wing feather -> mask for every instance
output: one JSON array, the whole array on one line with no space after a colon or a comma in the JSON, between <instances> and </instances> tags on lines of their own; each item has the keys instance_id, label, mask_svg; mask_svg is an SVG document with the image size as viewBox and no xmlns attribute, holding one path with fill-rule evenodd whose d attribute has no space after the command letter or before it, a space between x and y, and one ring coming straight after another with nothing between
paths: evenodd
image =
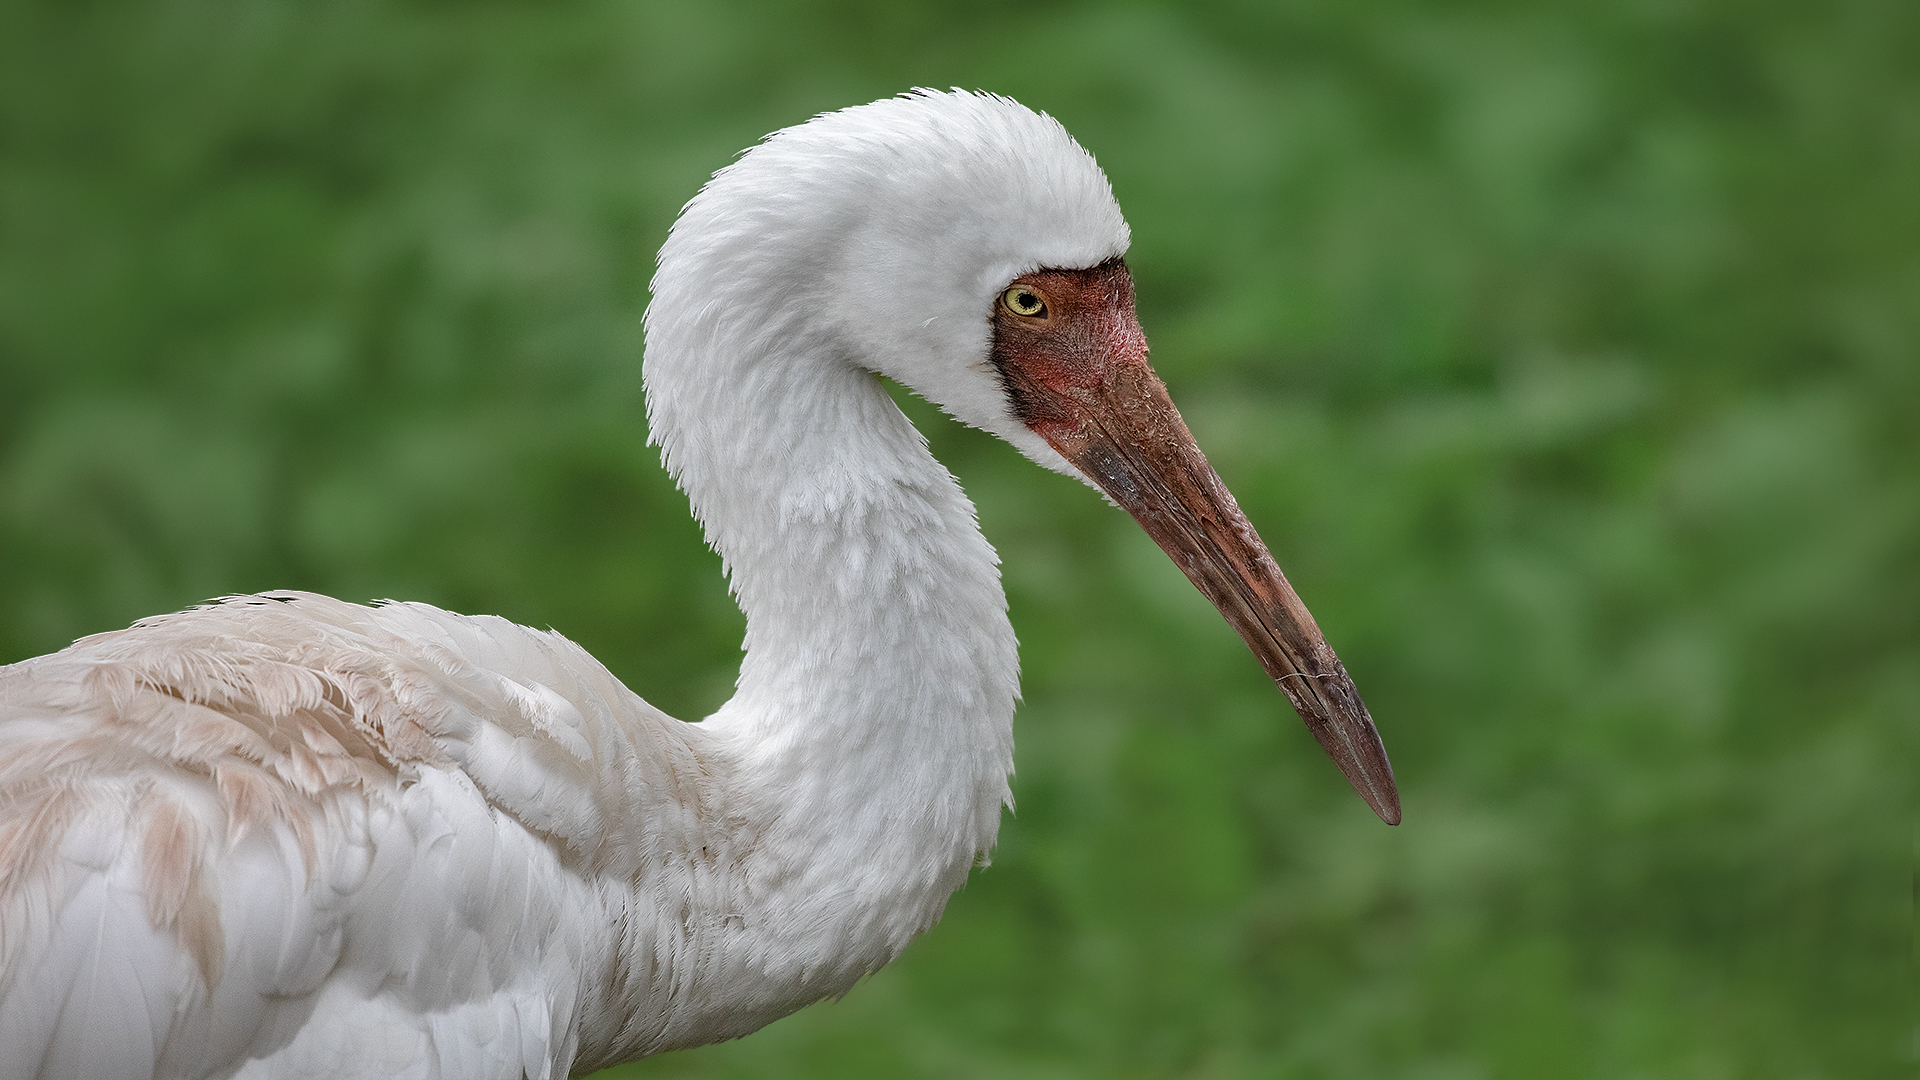
<instances>
[{"instance_id":1,"label":"wing feather","mask_svg":"<svg viewBox=\"0 0 1920 1080\"><path fill-rule=\"evenodd\" d=\"M693 730L655 711L560 635L410 604L369 608L300 593L236 598L83 640L66 651L0 669L0 1076L564 1076L578 1038L575 1015L582 972L606 968L611 917L593 876L638 874L648 854L692 831L704 769Z\"/></svg>"}]
</instances>

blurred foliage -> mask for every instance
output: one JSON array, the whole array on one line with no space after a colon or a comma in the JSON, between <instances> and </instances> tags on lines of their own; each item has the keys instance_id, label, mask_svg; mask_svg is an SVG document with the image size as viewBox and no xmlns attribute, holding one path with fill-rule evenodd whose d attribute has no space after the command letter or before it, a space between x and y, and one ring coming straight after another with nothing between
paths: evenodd
<instances>
[{"instance_id":1,"label":"blurred foliage","mask_svg":"<svg viewBox=\"0 0 1920 1080\"><path fill-rule=\"evenodd\" d=\"M644 437L637 359L651 252L703 177L768 130L917 85L988 87L1054 113L1101 159L1132 222L1142 316L1176 400L1368 694L1405 787L1406 825L1386 829L1351 795L1231 633L1122 513L908 399L1001 549L1026 668L1017 799L996 856L902 960L854 990L742 1041L613 1070L610 1076L1877 1077L1912 1068L1909 837L1920 674L1920 221L1920 20L1912 3L1635 0L1562 4L1159 4L2 2L0 25L0 661L218 594L274 587L411 598L563 629L669 712L699 717L729 692L742 622Z\"/></svg>"}]
</instances>

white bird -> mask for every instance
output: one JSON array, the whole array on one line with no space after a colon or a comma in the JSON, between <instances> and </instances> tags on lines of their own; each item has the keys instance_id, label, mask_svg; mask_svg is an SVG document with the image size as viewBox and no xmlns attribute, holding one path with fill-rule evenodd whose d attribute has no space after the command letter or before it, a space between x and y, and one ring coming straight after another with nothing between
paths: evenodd
<instances>
[{"instance_id":1,"label":"white bird","mask_svg":"<svg viewBox=\"0 0 1920 1080\"><path fill-rule=\"evenodd\" d=\"M736 695L701 723L662 715L560 635L409 602L369 608L302 592L241 596L86 639L61 652L0 669L0 1078L555 1077L747 1033L808 1003L842 994L927 928L995 840L1010 775L1018 660L995 559L966 497L877 381L887 375L1047 467L1085 479L1133 514L1239 631L1364 798L1390 824L1400 816L1388 760L1352 683L1150 372L1124 261L1130 232L1095 161L1056 122L1003 97L924 91L834 113L774 134L718 173L686 207L659 254L643 359L651 435L726 567L748 625Z\"/></svg>"}]
</instances>

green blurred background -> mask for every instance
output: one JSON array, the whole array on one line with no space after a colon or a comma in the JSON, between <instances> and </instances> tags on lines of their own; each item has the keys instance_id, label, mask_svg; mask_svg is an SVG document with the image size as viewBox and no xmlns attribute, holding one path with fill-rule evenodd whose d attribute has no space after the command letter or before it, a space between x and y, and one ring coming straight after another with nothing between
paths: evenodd
<instances>
[{"instance_id":1,"label":"green blurred background","mask_svg":"<svg viewBox=\"0 0 1920 1080\"><path fill-rule=\"evenodd\" d=\"M638 360L652 251L703 178L768 130L918 85L992 88L1057 115L1102 161L1131 220L1142 318L1175 399L1368 695L1403 783L1407 824L1387 829L1353 796L1232 633L1123 513L916 402L903 402L969 489L1000 552L1026 667L1016 798L996 856L902 960L852 991L740 1041L613 1070L606 1077L1877 1077L1911 1070L1911 772L1920 695L1920 221L1920 9L1911 3L1227 4L36 3L0 4L0 661L218 594L277 587L425 601L562 629L670 713L697 718L727 696L742 622L644 436Z\"/></svg>"}]
</instances>

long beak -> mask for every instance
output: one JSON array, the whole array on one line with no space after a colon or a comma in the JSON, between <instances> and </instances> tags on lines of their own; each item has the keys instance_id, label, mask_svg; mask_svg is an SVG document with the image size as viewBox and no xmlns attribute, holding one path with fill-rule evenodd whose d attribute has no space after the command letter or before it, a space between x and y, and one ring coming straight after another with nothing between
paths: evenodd
<instances>
[{"instance_id":1,"label":"long beak","mask_svg":"<svg viewBox=\"0 0 1920 1080\"><path fill-rule=\"evenodd\" d=\"M1006 371L1017 397L1034 406L1029 426L1126 509L1240 634L1358 794L1387 824L1399 824L1401 812L1392 770L1379 735L1352 680L1233 497L1200 450L1144 355L1114 364L1096 386L1066 388L1045 386L1012 367Z\"/></svg>"}]
</instances>

